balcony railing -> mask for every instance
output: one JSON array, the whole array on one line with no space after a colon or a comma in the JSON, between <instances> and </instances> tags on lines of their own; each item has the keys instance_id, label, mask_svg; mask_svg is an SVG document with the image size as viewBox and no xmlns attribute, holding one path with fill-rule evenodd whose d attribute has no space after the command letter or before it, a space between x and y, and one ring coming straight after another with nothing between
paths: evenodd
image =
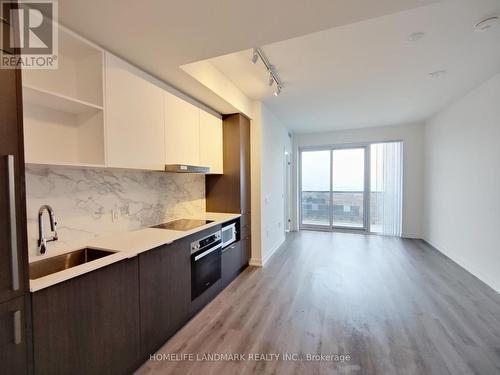
<instances>
[{"instance_id":1,"label":"balcony railing","mask_svg":"<svg viewBox=\"0 0 500 375\"><path fill-rule=\"evenodd\" d=\"M363 209L364 205L363 198L363 192L355 191L334 191L332 194L333 220L333 226L352 227L363 227ZM309 225L317 225L330 226L330 191L308 191L302 191L302 196L301 200L302 208L302 224Z\"/></svg>"},{"instance_id":2,"label":"balcony railing","mask_svg":"<svg viewBox=\"0 0 500 375\"><path fill-rule=\"evenodd\" d=\"M302 191L301 201L302 213L302 225L313 225L330 226L330 208L329 204L330 198L330 191Z\"/></svg>"},{"instance_id":3,"label":"balcony railing","mask_svg":"<svg viewBox=\"0 0 500 375\"><path fill-rule=\"evenodd\" d=\"M360 191L333 191L332 196L333 220L333 226L342 227L364 228L364 192ZM302 225L308 225L330 226L330 191L316 191L306 190L302 192L301 202L302 212ZM373 191L370 196L370 224L374 232L381 224L377 201L378 193Z\"/></svg>"}]
</instances>

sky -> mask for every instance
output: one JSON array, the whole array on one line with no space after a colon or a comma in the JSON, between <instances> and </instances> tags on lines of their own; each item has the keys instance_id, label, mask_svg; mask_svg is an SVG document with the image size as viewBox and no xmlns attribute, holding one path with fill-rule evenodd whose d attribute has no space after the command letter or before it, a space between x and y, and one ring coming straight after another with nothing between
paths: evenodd
<instances>
[{"instance_id":1,"label":"sky","mask_svg":"<svg viewBox=\"0 0 500 375\"><path fill-rule=\"evenodd\" d=\"M384 191L387 184L391 185L391 178L401 178L401 170L400 170L402 159L402 142L384 142L370 145L370 155L371 191ZM333 150L332 160L333 184L333 191L364 191L364 148L353 148L351 149L339 149ZM319 150L315 151L302 151L302 191L330 191L330 150Z\"/></svg>"},{"instance_id":2,"label":"sky","mask_svg":"<svg viewBox=\"0 0 500 375\"><path fill-rule=\"evenodd\" d=\"M345 150L334 150L332 167L333 173L333 191L364 191L364 149L347 149ZM302 152L302 190L323 191L329 191L330 187L330 150L323 150L321 151L306 151Z\"/></svg>"}]
</instances>

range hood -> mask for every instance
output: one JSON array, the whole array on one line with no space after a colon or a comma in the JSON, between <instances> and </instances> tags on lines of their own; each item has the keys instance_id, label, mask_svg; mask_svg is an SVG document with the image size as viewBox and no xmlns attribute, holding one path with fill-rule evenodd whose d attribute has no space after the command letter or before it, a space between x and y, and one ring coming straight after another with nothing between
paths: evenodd
<instances>
[{"instance_id":1,"label":"range hood","mask_svg":"<svg viewBox=\"0 0 500 375\"><path fill-rule=\"evenodd\" d=\"M180 173L191 173L206 174L210 173L210 168L208 167L200 166L196 166L181 164L168 164L166 165L165 166L165 171L167 172Z\"/></svg>"}]
</instances>

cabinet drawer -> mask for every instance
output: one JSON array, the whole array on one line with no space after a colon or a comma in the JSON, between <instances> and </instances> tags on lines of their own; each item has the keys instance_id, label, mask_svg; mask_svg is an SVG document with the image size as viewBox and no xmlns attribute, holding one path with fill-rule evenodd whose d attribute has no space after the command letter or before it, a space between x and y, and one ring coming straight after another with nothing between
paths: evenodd
<instances>
[{"instance_id":1,"label":"cabinet drawer","mask_svg":"<svg viewBox=\"0 0 500 375\"><path fill-rule=\"evenodd\" d=\"M222 266L221 264L222 276L222 280L223 288L229 284L237 275L241 267L241 242L236 242L223 250L221 258Z\"/></svg>"}]
</instances>

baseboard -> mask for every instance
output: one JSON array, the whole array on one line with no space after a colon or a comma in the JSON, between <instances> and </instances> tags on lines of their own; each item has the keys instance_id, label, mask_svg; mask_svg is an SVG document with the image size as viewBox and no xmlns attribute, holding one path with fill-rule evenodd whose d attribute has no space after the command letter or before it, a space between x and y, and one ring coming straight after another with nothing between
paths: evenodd
<instances>
[{"instance_id":1,"label":"baseboard","mask_svg":"<svg viewBox=\"0 0 500 375\"><path fill-rule=\"evenodd\" d=\"M265 265L276 252L281 246L285 241L286 238L284 237L283 239L274 246L273 246L271 250L262 261L262 266L266 266Z\"/></svg>"},{"instance_id":2,"label":"baseboard","mask_svg":"<svg viewBox=\"0 0 500 375\"><path fill-rule=\"evenodd\" d=\"M420 236L409 234L402 233L401 236L401 238L408 239L421 240L426 241Z\"/></svg>"},{"instance_id":3,"label":"baseboard","mask_svg":"<svg viewBox=\"0 0 500 375\"><path fill-rule=\"evenodd\" d=\"M274 246L264 259L258 258L251 258L249 261L249 265L252 266L259 267L263 267L270 259L283 244L285 242L285 238L279 242L279 243Z\"/></svg>"},{"instance_id":4,"label":"baseboard","mask_svg":"<svg viewBox=\"0 0 500 375\"><path fill-rule=\"evenodd\" d=\"M259 258L251 258L249 261L249 265L252 266L258 267L262 267L262 260Z\"/></svg>"},{"instance_id":5,"label":"baseboard","mask_svg":"<svg viewBox=\"0 0 500 375\"><path fill-rule=\"evenodd\" d=\"M477 271L473 272L469 266L467 261L460 257L453 255L453 256L446 252L442 250L435 244L427 239L423 238L422 240L426 245L435 250L462 268L467 272L495 291L500 294L500 285L493 281L489 276Z\"/></svg>"}]
</instances>

